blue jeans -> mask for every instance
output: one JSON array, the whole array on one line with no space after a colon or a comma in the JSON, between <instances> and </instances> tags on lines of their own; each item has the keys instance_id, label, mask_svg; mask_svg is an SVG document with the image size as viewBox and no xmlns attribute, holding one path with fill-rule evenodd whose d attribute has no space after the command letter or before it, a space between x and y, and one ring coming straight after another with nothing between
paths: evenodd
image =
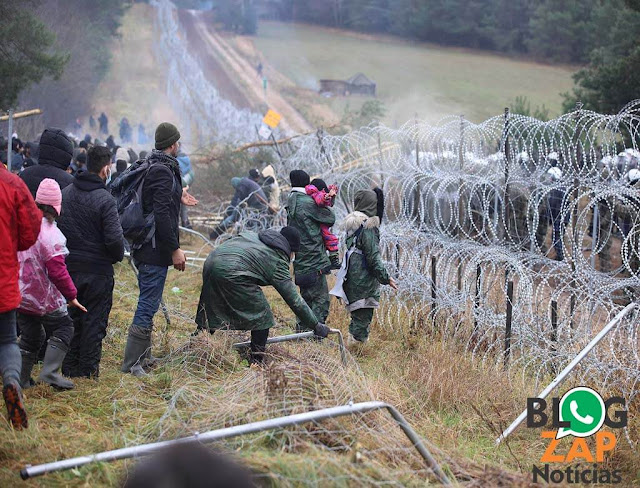
<instances>
[{"instance_id":1,"label":"blue jeans","mask_svg":"<svg viewBox=\"0 0 640 488\"><path fill-rule=\"evenodd\" d=\"M139 297L136 311L133 320L133 324L145 329L151 329L153 325L153 318L159 308L168 271L168 267L157 266L139 262L135 262L138 272Z\"/></svg>"}]
</instances>

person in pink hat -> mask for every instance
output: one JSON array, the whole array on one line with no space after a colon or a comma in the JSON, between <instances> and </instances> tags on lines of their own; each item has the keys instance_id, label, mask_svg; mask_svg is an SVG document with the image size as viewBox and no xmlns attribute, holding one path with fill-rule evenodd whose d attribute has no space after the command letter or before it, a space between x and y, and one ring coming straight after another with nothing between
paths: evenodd
<instances>
[{"instance_id":1,"label":"person in pink hat","mask_svg":"<svg viewBox=\"0 0 640 488\"><path fill-rule=\"evenodd\" d=\"M66 246L66 239L57 226L56 221L61 211L62 197L60 187L54 179L46 178L40 184L37 191L35 201L43 216L40 233L35 244L27 250L18 253L20 268L19 285L22 299L18 309L17 321L21 332L19 344L22 356L22 363L20 383L24 389L32 386L31 372L37 358L37 354L46 338L45 329L50 335L41 371L38 380L60 389L73 389L73 383L58 372L68 351L73 332L73 323L67 311L67 304L86 312L85 308L77 301L77 290L66 268L65 257L68 253Z\"/></svg>"}]
</instances>

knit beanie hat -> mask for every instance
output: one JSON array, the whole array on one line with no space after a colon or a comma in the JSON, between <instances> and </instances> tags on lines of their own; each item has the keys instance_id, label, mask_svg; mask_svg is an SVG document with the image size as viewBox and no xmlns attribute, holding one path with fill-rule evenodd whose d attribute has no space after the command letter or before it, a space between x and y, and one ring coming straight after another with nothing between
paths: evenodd
<instances>
[{"instance_id":1,"label":"knit beanie hat","mask_svg":"<svg viewBox=\"0 0 640 488\"><path fill-rule=\"evenodd\" d=\"M242 178L238 177L234 177L231 179L231 183L233 187L233 188L237 188L240 183L242 180Z\"/></svg>"},{"instance_id":2,"label":"knit beanie hat","mask_svg":"<svg viewBox=\"0 0 640 488\"><path fill-rule=\"evenodd\" d=\"M286 226L281 229L280 234L285 237L289 244L291 251L295 252L299 251L300 247L300 236L299 231L295 228L290 226Z\"/></svg>"},{"instance_id":3,"label":"knit beanie hat","mask_svg":"<svg viewBox=\"0 0 640 488\"><path fill-rule=\"evenodd\" d=\"M53 207L60 216L61 210L62 197L59 184L54 179L48 178L43 179L38 188L35 201L40 204L45 205L49 205Z\"/></svg>"},{"instance_id":4,"label":"knit beanie hat","mask_svg":"<svg viewBox=\"0 0 640 488\"><path fill-rule=\"evenodd\" d=\"M159 150L163 150L169 147L179 140L181 136L176 126L168 122L164 122L159 124L155 132L155 149Z\"/></svg>"},{"instance_id":5,"label":"knit beanie hat","mask_svg":"<svg viewBox=\"0 0 640 488\"><path fill-rule=\"evenodd\" d=\"M377 215L378 205L378 197L376 193L372 190L359 190L356 194L354 198L354 210L361 212L365 214L369 217L373 217Z\"/></svg>"},{"instance_id":6,"label":"knit beanie hat","mask_svg":"<svg viewBox=\"0 0 640 488\"><path fill-rule=\"evenodd\" d=\"M115 161L121 160L126 162L128 165L130 162L130 157L129 153L126 148L121 147L117 149L115 157Z\"/></svg>"},{"instance_id":7,"label":"knit beanie hat","mask_svg":"<svg viewBox=\"0 0 640 488\"><path fill-rule=\"evenodd\" d=\"M292 187L306 187L310 182L310 177L305 171L301 170L294 170L290 172L290 179Z\"/></svg>"},{"instance_id":8,"label":"knit beanie hat","mask_svg":"<svg viewBox=\"0 0 640 488\"><path fill-rule=\"evenodd\" d=\"M249 177L254 180L260 177L260 173L259 170L254 168L249 171Z\"/></svg>"}]
</instances>

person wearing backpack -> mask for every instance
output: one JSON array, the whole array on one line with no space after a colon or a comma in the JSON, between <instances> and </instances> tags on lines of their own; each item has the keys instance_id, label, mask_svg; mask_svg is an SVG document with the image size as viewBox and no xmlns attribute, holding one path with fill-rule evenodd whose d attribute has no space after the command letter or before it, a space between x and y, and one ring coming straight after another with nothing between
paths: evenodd
<instances>
[{"instance_id":1,"label":"person wearing backpack","mask_svg":"<svg viewBox=\"0 0 640 488\"><path fill-rule=\"evenodd\" d=\"M138 272L139 296L137 307L128 334L121 371L139 376L145 374L142 365L150 356L153 318L159 307L167 275L168 267L172 265L177 270L184 271L186 266L186 255L180 248L179 233L180 203L190 206L197 204L197 200L182 188L180 168L177 156L179 149L180 132L172 123L162 122L155 131L155 148L147 157L145 161L134 164L123 174L118 183L127 186L130 179L127 175L135 175L136 171L142 170L139 192L139 201L133 200L127 208L122 208L122 202L118 202L119 210L125 236L130 238L128 218L124 214L131 210L132 215L142 211L138 218L143 218L147 225L138 238L132 239L132 256ZM120 191L120 185L113 185L116 192Z\"/></svg>"},{"instance_id":2,"label":"person wearing backpack","mask_svg":"<svg viewBox=\"0 0 640 488\"><path fill-rule=\"evenodd\" d=\"M379 229L384 209L383 191L378 188L374 190L359 190L354 197L354 211L345 218L343 226L347 233L346 242L347 251L343 260L342 266L336 278L336 285L329 293L341 298L351 316L351 322L349 327L350 339L363 344L368 340L370 324L373 318L374 310L379 307L380 284L389 285L396 291L397 284L387 271L380 256L380 234Z\"/></svg>"},{"instance_id":3,"label":"person wearing backpack","mask_svg":"<svg viewBox=\"0 0 640 488\"><path fill-rule=\"evenodd\" d=\"M67 269L78 291L78 300L88 308L87 313L81 313L75 309L69 311L74 324L74 332L69 351L64 361L62 371L68 377L98 377L103 340L105 336L112 304L114 281L113 264L122 261L124 254L124 239L115 201L105 186L111 179L110 151L107 147L95 146L89 149L87 157L87 168L77 172L72 183L62 191L63 204L58 226L67 239L69 254L66 259Z\"/></svg>"}]
</instances>

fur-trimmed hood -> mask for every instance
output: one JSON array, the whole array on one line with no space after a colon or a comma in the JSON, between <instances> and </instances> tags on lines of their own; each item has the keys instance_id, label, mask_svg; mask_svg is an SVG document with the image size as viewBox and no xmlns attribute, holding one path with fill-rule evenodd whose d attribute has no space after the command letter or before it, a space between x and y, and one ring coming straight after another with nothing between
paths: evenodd
<instances>
[{"instance_id":1,"label":"fur-trimmed hood","mask_svg":"<svg viewBox=\"0 0 640 488\"><path fill-rule=\"evenodd\" d=\"M378 228L380 225L380 219L378 216L370 217L363 213L358 211L354 211L346 216L346 217L340 226L348 235L356 231L362 224L364 227L364 229L369 229Z\"/></svg>"}]
</instances>

